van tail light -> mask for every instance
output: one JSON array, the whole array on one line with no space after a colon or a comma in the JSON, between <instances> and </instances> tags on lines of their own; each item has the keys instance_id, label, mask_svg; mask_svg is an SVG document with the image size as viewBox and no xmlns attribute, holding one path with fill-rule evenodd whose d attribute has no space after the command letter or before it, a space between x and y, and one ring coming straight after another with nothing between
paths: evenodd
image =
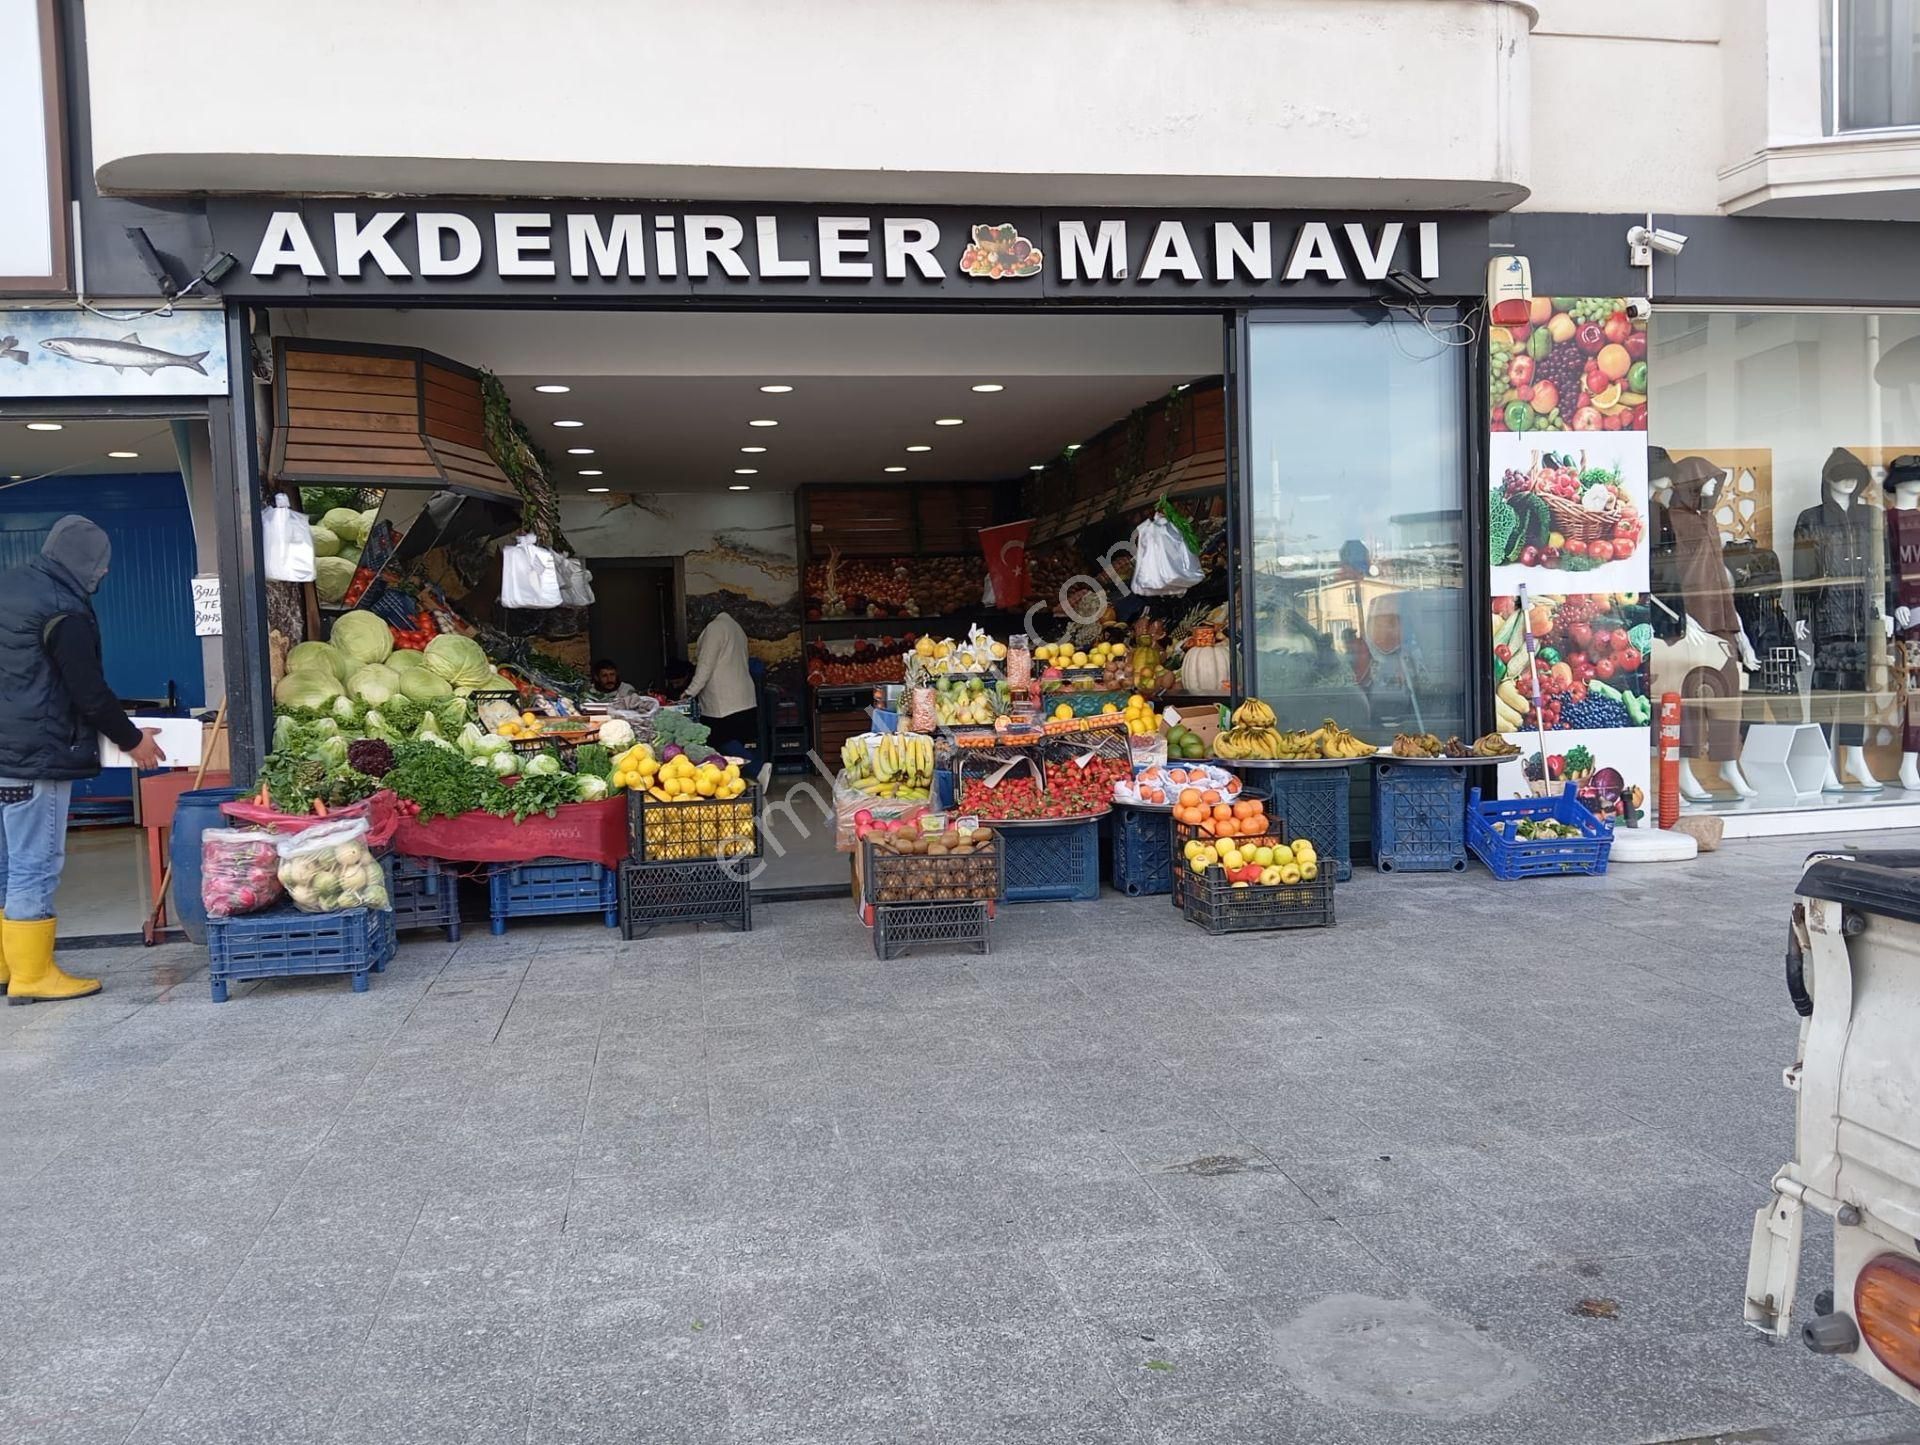
<instances>
[{"instance_id":1,"label":"van tail light","mask_svg":"<svg viewBox=\"0 0 1920 1445\"><path fill-rule=\"evenodd\" d=\"M1882 1365L1909 1385L1920 1389L1920 1263L1894 1254L1882 1254L1867 1264L1857 1275L1854 1292L1854 1315L1861 1333Z\"/></svg>"}]
</instances>

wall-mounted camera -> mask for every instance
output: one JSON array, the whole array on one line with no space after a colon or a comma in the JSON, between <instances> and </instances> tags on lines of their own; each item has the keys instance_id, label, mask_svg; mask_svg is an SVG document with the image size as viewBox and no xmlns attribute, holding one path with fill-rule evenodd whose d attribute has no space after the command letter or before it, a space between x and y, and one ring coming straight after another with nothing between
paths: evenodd
<instances>
[{"instance_id":1,"label":"wall-mounted camera","mask_svg":"<svg viewBox=\"0 0 1920 1445\"><path fill-rule=\"evenodd\" d=\"M1630 320L1644 320L1649 318L1652 313L1651 303L1645 298L1627 298L1623 308Z\"/></svg>"},{"instance_id":2,"label":"wall-mounted camera","mask_svg":"<svg viewBox=\"0 0 1920 1445\"><path fill-rule=\"evenodd\" d=\"M1631 266L1651 266L1653 251L1674 257L1681 253L1688 239L1684 234L1642 225L1633 225L1626 234Z\"/></svg>"}]
</instances>

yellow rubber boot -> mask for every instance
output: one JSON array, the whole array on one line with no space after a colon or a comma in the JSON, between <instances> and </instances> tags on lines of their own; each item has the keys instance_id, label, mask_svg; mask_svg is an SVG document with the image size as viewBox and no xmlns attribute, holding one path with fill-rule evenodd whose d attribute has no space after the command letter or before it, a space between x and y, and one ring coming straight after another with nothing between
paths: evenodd
<instances>
[{"instance_id":1,"label":"yellow rubber boot","mask_svg":"<svg viewBox=\"0 0 1920 1445\"><path fill-rule=\"evenodd\" d=\"M10 1005L78 998L99 992L103 986L99 980L73 977L63 972L54 962L57 919L29 921L0 920L0 952L4 952L11 973L6 998Z\"/></svg>"},{"instance_id":2,"label":"yellow rubber boot","mask_svg":"<svg viewBox=\"0 0 1920 1445\"><path fill-rule=\"evenodd\" d=\"M4 929L5 919L4 910L0 908L0 990L4 989L10 981L10 973L7 965L4 946Z\"/></svg>"}]
</instances>

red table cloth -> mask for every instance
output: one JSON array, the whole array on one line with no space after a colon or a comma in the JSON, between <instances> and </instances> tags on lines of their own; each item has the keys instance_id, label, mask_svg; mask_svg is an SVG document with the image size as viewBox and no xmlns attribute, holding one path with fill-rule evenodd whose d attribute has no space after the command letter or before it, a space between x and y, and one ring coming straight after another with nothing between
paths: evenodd
<instances>
[{"instance_id":1,"label":"red table cloth","mask_svg":"<svg viewBox=\"0 0 1920 1445\"><path fill-rule=\"evenodd\" d=\"M402 818L392 845L398 854L454 862L489 863L503 862L522 863L545 858L561 858L616 867L628 851L627 804L624 797L561 806L553 819L536 814L517 824L512 819L479 812L431 820Z\"/></svg>"}]
</instances>

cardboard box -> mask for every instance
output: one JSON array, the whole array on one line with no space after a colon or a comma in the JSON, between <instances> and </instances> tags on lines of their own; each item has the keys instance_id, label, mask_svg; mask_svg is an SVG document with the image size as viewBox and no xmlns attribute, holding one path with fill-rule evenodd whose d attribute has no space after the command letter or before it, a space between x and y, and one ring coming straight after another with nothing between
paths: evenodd
<instances>
[{"instance_id":1,"label":"cardboard box","mask_svg":"<svg viewBox=\"0 0 1920 1445\"><path fill-rule=\"evenodd\" d=\"M203 724L202 756L209 773L230 770L230 730L222 726L216 739L214 732L214 722L208 721Z\"/></svg>"},{"instance_id":2,"label":"cardboard box","mask_svg":"<svg viewBox=\"0 0 1920 1445\"><path fill-rule=\"evenodd\" d=\"M138 728L158 730L158 742L165 755L165 766L170 768L197 767L203 755L205 725L192 717L146 717L135 715L130 719ZM103 735L100 739L101 764L103 768L130 768L134 766L131 758Z\"/></svg>"},{"instance_id":3,"label":"cardboard box","mask_svg":"<svg viewBox=\"0 0 1920 1445\"><path fill-rule=\"evenodd\" d=\"M1196 702L1189 704L1174 703L1162 711L1163 719L1167 711L1177 712L1179 722L1201 739L1210 749L1220 729L1218 704Z\"/></svg>"}]
</instances>

